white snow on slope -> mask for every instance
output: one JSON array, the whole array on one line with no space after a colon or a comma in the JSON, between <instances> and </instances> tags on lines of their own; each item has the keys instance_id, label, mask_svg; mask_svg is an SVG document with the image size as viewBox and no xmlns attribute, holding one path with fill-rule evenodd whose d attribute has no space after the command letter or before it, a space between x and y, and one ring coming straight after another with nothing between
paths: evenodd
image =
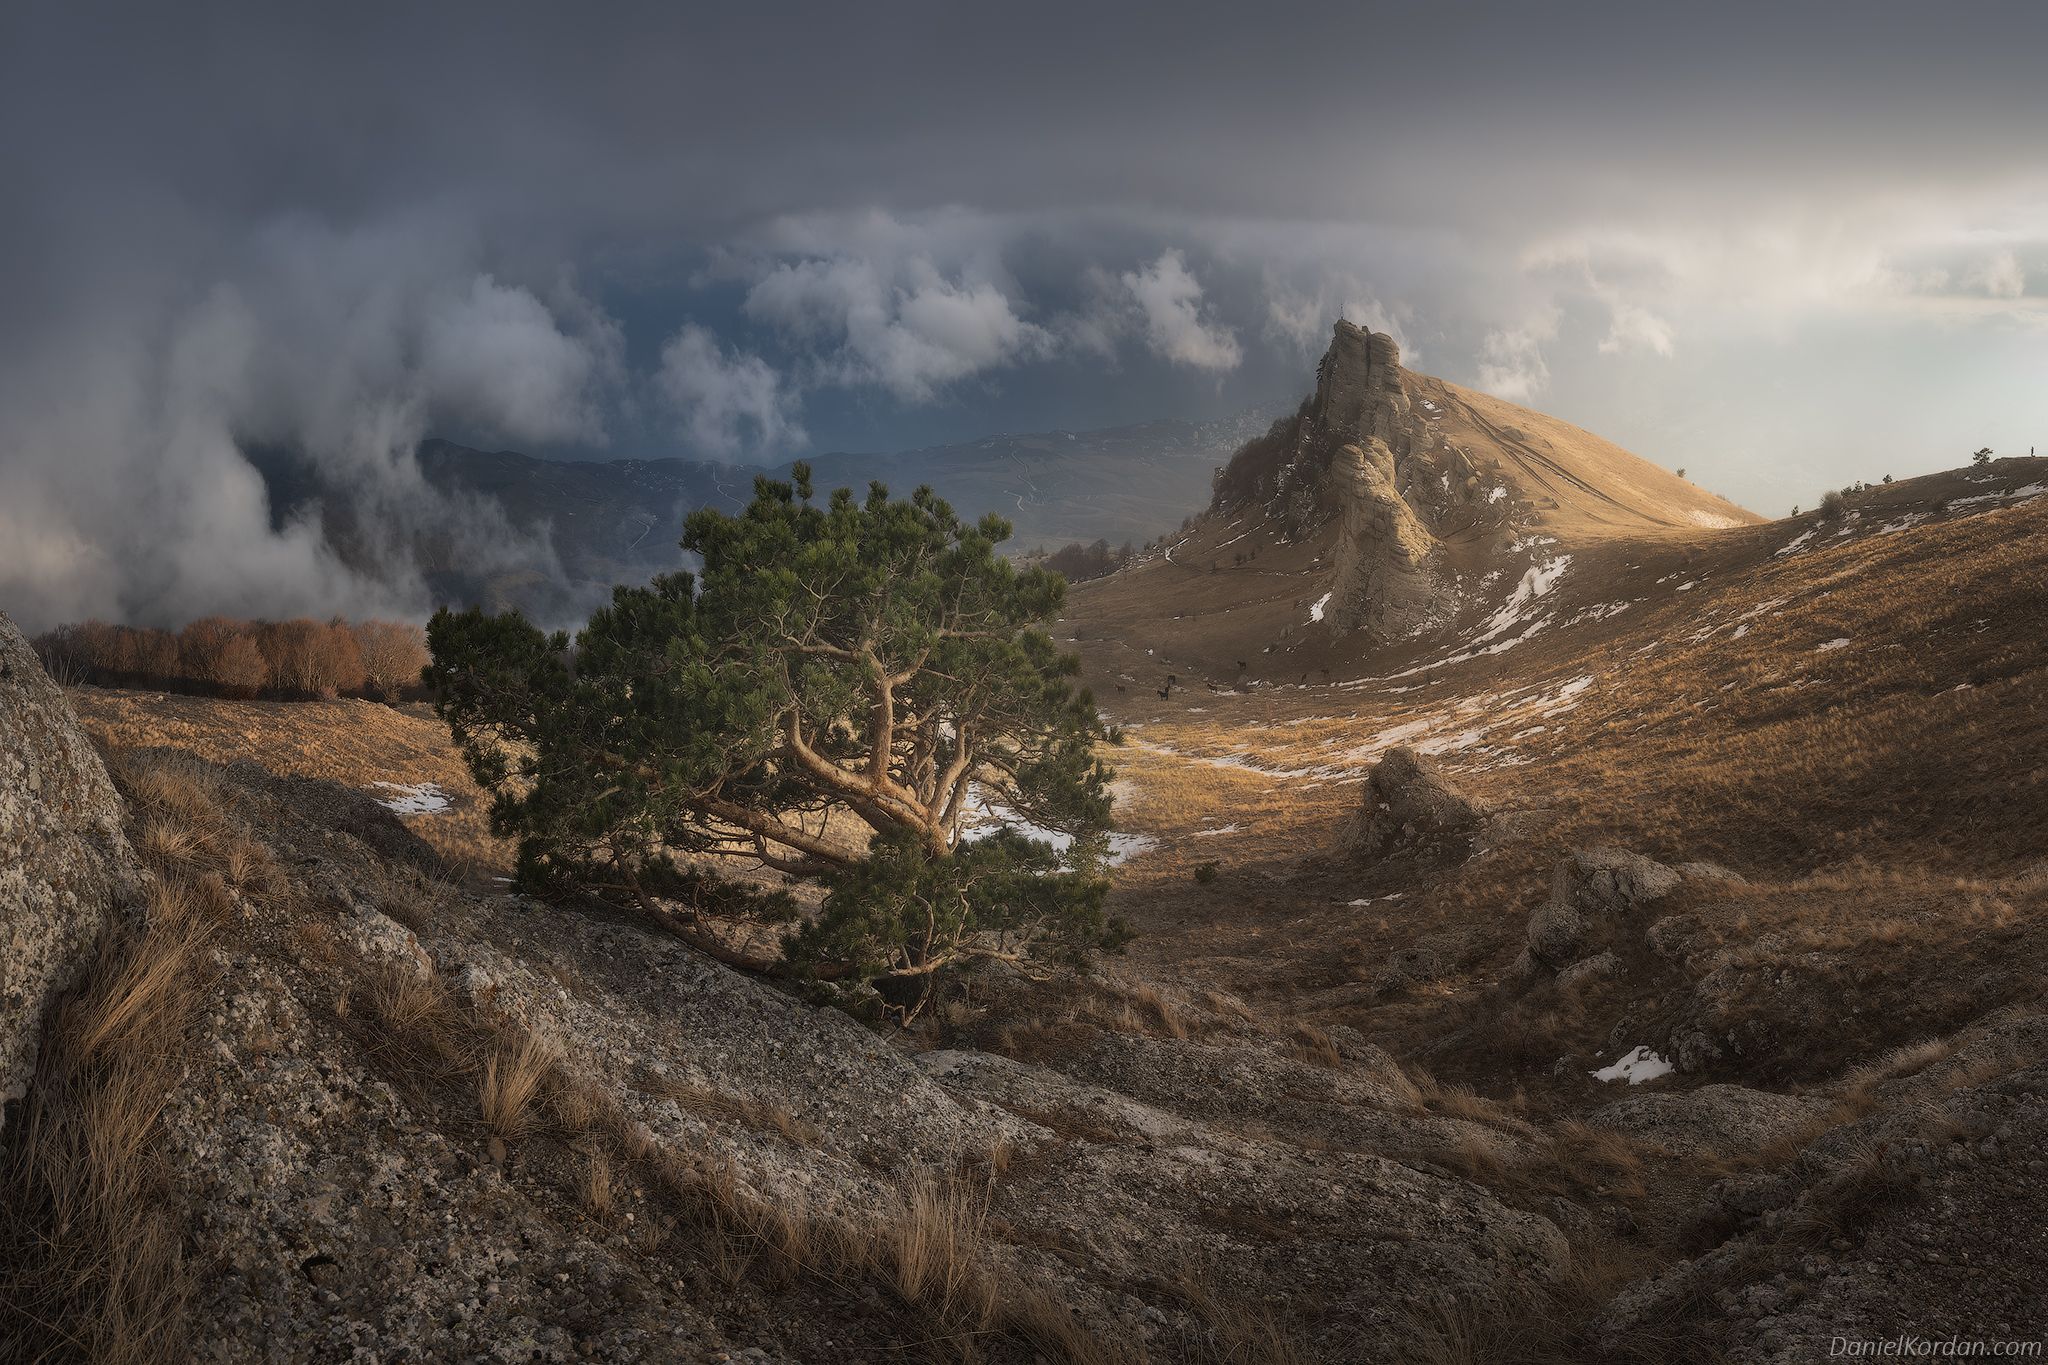
<instances>
[{"instance_id":1,"label":"white snow on slope","mask_svg":"<svg viewBox=\"0 0 2048 1365\"><path fill-rule=\"evenodd\" d=\"M391 791L394 795L388 798L374 798L387 809L401 815L434 814L446 812L451 806L450 798L434 783L425 783L410 785L378 780L371 785Z\"/></svg>"},{"instance_id":2,"label":"white snow on slope","mask_svg":"<svg viewBox=\"0 0 2048 1365\"><path fill-rule=\"evenodd\" d=\"M1774 557L1781 557L1796 554L1816 537L1819 528L1815 527L1805 531L1774 553Z\"/></svg>"},{"instance_id":3,"label":"white snow on slope","mask_svg":"<svg viewBox=\"0 0 2048 1365\"><path fill-rule=\"evenodd\" d=\"M1032 840L1050 845L1056 852L1063 853L1073 844L1073 835L1038 826L1007 809L987 804L977 792L971 792L964 806L962 820L971 832L966 836L969 841L989 837L1004 828L1012 829ZM1108 864L1118 867L1131 858L1156 846L1157 840L1150 836L1132 833L1111 833L1109 840Z\"/></svg>"},{"instance_id":4,"label":"white snow on slope","mask_svg":"<svg viewBox=\"0 0 2048 1365\"><path fill-rule=\"evenodd\" d=\"M2048 492L2048 485L2033 484L2003 492L1979 495L1951 500L1947 505L1950 510L1970 506L2014 500L2030 500Z\"/></svg>"},{"instance_id":5,"label":"white snow on slope","mask_svg":"<svg viewBox=\"0 0 2048 1365\"><path fill-rule=\"evenodd\" d=\"M1605 1082L1625 1080L1632 1086L1656 1079L1675 1070L1674 1065L1645 1046L1638 1046L1612 1064L1589 1073L1596 1079Z\"/></svg>"},{"instance_id":6,"label":"white snow on slope","mask_svg":"<svg viewBox=\"0 0 2048 1365\"><path fill-rule=\"evenodd\" d=\"M1327 592L1311 606L1309 619L1311 623L1319 622L1324 619L1325 608L1333 596L1333 592Z\"/></svg>"}]
</instances>

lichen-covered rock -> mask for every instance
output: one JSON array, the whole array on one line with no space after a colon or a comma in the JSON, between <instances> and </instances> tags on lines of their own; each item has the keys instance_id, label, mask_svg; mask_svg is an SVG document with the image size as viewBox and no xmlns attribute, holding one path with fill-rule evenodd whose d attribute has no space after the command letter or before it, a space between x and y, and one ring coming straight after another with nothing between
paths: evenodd
<instances>
[{"instance_id":1,"label":"lichen-covered rock","mask_svg":"<svg viewBox=\"0 0 2048 1365\"><path fill-rule=\"evenodd\" d=\"M1401 850L1463 856L1489 816L1485 805L1459 791L1434 761L1404 745L1388 751L1375 766L1363 789L1361 806L1348 840L1354 850L1368 857L1385 857Z\"/></svg>"},{"instance_id":2,"label":"lichen-covered rock","mask_svg":"<svg viewBox=\"0 0 2048 1365\"><path fill-rule=\"evenodd\" d=\"M1613 951L1607 950L1573 963L1558 973L1557 981L1560 989L1571 990L1622 974L1625 965Z\"/></svg>"},{"instance_id":3,"label":"lichen-covered rock","mask_svg":"<svg viewBox=\"0 0 2048 1365\"><path fill-rule=\"evenodd\" d=\"M0 1104L21 1096L30 1080L44 1015L55 996L70 985L110 921L137 903L140 871L122 829L123 805L100 759L81 730L69 706L11 619L0 613Z\"/></svg>"},{"instance_id":4,"label":"lichen-covered rock","mask_svg":"<svg viewBox=\"0 0 2048 1365\"><path fill-rule=\"evenodd\" d=\"M1533 964L1558 973L1599 950L1601 943L1643 906L1667 896L1682 883L1678 873L1643 856L1617 849L1593 849L1573 853L1555 865L1549 899L1532 913L1526 929L1527 956Z\"/></svg>"},{"instance_id":5,"label":"lichen-covered rock","mask_svg":"<svg viewBox=\"0 0 2048 1365\"><path fill-rule=\"evenodd\" d=\"M1647 1339L1670 1336L1673 1324L1694 1317L1696 1356L1761 1365L1795 1365L1841 1353L1841 1343L1916 1340L1935 1349L1952 1336L1966 1341L2035 1340L2043 1325L2041 1286L2048 1245L2038 1211L2048 1192L2048 1165L2039 1155L2048 1139L2048 1069L2009 1056L1989 1066L1981 1056L1960 1077L1979 1083L1956 1086L1954 1077L1823 1134L1781 1171L1722 1183L1709 1200L1739 1232L1711 1250L1624 1289L1602 1311L1591 1332L1595 1345L1614 1353ZM2013 1043L2010 1023L1982 1041ZM1837 1230L1831 1238L1815 1239L1814 1228ZM1697 1314L1699 1304L1714 1304L1712 1315Z\"/></svg>"},{"instance_id":6,"label":"lichen-covered rock","mask_svg":"<svg viewBox=\"0 0 2048 1365\"><path fill-rule=\"evenodd\" d=\"M1031 1232L1030 1240L1087 1247L1090 1258L1130 1284L1189 1281L1226 1285L1263 1303L1314 1302L1314 1325L1303 1324L1304 1359L1396 1360L1412 1345L1416 1320L1453 1303L1500 1310L1528 1286L1551 1283L1564 1263L1565 1239L1550 1220L1515 1210L1443 1168L1479 1149L1504 1165L1524 1159L1534 1147L1522 1131L1416 1112L1390 1085L1392 1060L1367 1044L1340 1069L1307 1066L1245 1044L1216 1046L1189 1039L1105 1038L1059 1071L981 1054L940 1051L920 1060L955 1093L973 1093L1076 1136L1025 1197L996 1204L998 1216Z\"/></svg>"},{"instance_id":7,"label":"lichen-covered rock","mask_svg":"<svg viewBox=\"0 0 2048 1365\"><path fill-rule=\"evenodd\" d=\"M1641 855L1619 849L1601 848L1578 852L1560 861L1553 874L1552 900L1568 901L1591 914L1625 913L1663 897L1679 887L1681 879L1677 872Z\"/></svg>"},{"instance_id":8,"label":"lichen-covered rock","mask_svg":"<svg viewBox=\"0 0 2048 1365\"><path fill-rule=\"evenodd\" d=\"M1715 1084L1684 1092L1632 1095L1592 1112L1588 1121L1683 1155L1750 1154L1797 1132L1824 1116L1832 1106L1826 1099L1765 1092L1734 1085Z\"/></svg>"}]
</instances>

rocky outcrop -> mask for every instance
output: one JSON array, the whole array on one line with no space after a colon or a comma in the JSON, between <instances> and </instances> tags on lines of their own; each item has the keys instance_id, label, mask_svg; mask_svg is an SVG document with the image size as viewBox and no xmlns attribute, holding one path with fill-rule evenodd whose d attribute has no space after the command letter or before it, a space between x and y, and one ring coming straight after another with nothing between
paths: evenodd
<instances>
[{"instance_id":1,"label":"rocky outcrop","mask_svg":"<svg viewBox=\"0 0 2048 1365\"><path fill-rule=\"evenodd\" d=\"M1325 618L1340 632L1361 631L1379 641L1400 638L1435 619L1445 586L1433 563L1439 546L1399 490L1394 455L1382 438L1374 437L1339 449L1328 472L1341 509L1341 531L1335 555L1335 574Z\"/></svg>"},{"instance_id":2,"label":"rocky outcrop","mask_svg":"<svg viewBox=\"0 0 2048 1365\"><path fill-rule=\"evenodd\" d=\"M1361 807L1346 840L1351 850L1367 858L1384 858L1405 852L1460 857L1469 852L1473 840L1488 819L1488 807L1456 789L1435 761L1404 745L1388 751L1374 768L1364 786Z\"/></svg>"},{"instance_id":3,"label":"rocky outcrop","mask_svg":"<svg viewBox=\"0 0 2048 1365\"><path fill-rule=\"evenodd\" d=\"M1633 1095L1592 1112L1589 1123L1623 1133L1641 1142L1684 1156L1756 1152L1820 1122L1833 1106L1820 1097L1777 1094L1729 1084L1711 1084L1686 1092Z\"/></svg>"},{"instance_id":4,"label":"rocky outcrop","mask_svg":"<svg viewBox=\"0 0 2048 1365\"><path fill-rule=\"evenodd\" d=\"M2043 1324L2040 1287L2048 1246L2037 1212L2048 1193L2048 1076L2040 1015L2007 1016L1971 1029L1949 1074L1884 1082L1877 1111L1824 1132L1782 1169L1726 1179L1708 1190L1699 1223L1737 1233L1710 1250L1616 1294L1593 1327L1594 1343L1614 1352L1653 1336L1693 1341L1692 1358L1793 1365L1842 1353L1842 1343L1917 1340L1924 1355L1941 1356L1944 1342L2034 1339ZM1717 1121L1733 1124L1721 1150L1798 1128L1800 1101L1749 1094L1732 1110L1724 1098L1710 1104ZM1766 1130L1749 1133L1743 1112L1764 1117ZM1684 1101L1675 1095L1658 1102L1668 1109Z\"/></svg>"},{"instance_id":5,"label":"rocky outcrop","mask_svg":"<svg viewBox=\"0 0 2048 1365\"><path fill-rule=\"evenodd\" d=\"M80 729L69 706L11 620L0 613L0 1103L20 1097L29 1083L44 1015L56 996L73 983L108 923L138 903L139 869L123 832L123 806L100 759Z\"/></svg>"},{"instance_id":6,"label":"rocky outcrop","mask_svg":"<svg viewBox=\"0 0 2048 1365\"><path fill-rule=\"evenodd\" d=\"M1405 427L1412 407L1403 385L1399 346L1389 334L1371 333L1342 318L1336 323L1331 346L1318 366L1318 382L1311 415L1321 430L1342 443L1377 439L1404 454L1409 440Z\"/></svg>"},{"instance_id":7,"label":"rocky outcrop","mask_svg":"<svg viewBox=\"0 0 2048 1365\"><path fill-rule=\"evenodd\" d=\"M822 1361L889 1354L935 1330L882 1260L826 1261L862 1229L885 1231L933 1190L971 1199L968 1254L1006 1285L1036 1286L1069 1331L1154 1360L1196 1359L1215 1330L1174 1286L1196 1283L1233 1302L1317 1304L1313 1320L1290 1324L1311 1359L1394 1359L1416 1337L1419 1318L1471 1303L1501 1314L1568 1264L1558 1228L1452 1174L1477 1151L1498 1164L1532 1160L1539 1140L1525 1124L1424 1113L1394 1058L1345 1028L1331 1028L1313 1053L1237 1014L1193 1015L1186 1037L1117 1032L1041 1054L1043 1065L967 1050L924 1054L737 973L639 920L453 885L391 814L327 784L145 753L203 771L224 815L284 876L229 894L193 978L192 1035L152 1147L166 1174L164 1197L205 1271L192 1285L192 1359L208 1362L362 1360ZM513 1069L539 1039L536 1088L510 1117L493 1068ZM1052 1358L995 1331L989 1360Z\"/></svg>"},{"instance_id":8,"label":"rocky outcrop","mask_svg":"<svg viewBox=\"0 0 2048 1365\"><path fill-rule=\"evenodd\" d=\"M1597 953L1613 937L1615 928L1644 906L1664 897L1681 885L1681 875L1672 869L1640 855L1617 849L1594 849L1574 853L1556 864L1549 899L1531 915L1526 932L1525 969L1561 972Z\"/></svg>"}]
</instances>

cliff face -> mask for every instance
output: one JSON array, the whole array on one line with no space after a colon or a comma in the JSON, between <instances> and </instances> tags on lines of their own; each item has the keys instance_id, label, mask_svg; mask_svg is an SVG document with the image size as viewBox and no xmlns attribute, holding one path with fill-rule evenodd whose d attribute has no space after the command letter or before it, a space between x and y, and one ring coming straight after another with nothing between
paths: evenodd
<instances>
[{"instance_id":1,"label":"cliff face","mask_svg":"<svg viewBox=\"0 0 2048 1365\"><path fill-rule=\"evenodd\" d=\"M1318 366L1318 383L1312 411L1314 421L1328 436L1345 442L1376 438L1397 455L1405 455L1411 443L1407 429L1412 406L1403 386L1398 345L1389 334L1368 332L1341 318L1336 324L1332 344Z\"/></svg>"},{"instance_id":2,"label":"cliff face","mask_svg":"<svg viewBox=\"0 0 2048 1365\"><path fill-rule=\"evenodd\" d=\"M1341 533L1335 554L1335 579L1326 617L1338 631L1360 630L1378 639L1395 639L1430 622L1445 586L1433 565L1439 545L1403 496L1397 478L1395 457L1384 440L1376 436L1340 448L1327 474L1341 506Z\"/></svg>"},{"instance_id":3,"label":"cliff face","mask_svg":"<svg viewBox=\"0 0 2048 1365\"><path fill-rule=\"evenodd\" d=\"M1318 367L1317 389L1308 413L1310 444L1334 448L1325 467L1322 498L1339 516L1341 529L1335 555L1335 578L1325 618L1340 632L1358 631L1378 640L1395 640L1435 619L1447 583L1439 571L1440 545L1415 504L1419 498L1434 516L1442 513L1435 503L1465 493L1463 480L1440 479L1433 463L1421 457L1428 437L1418 432L1413 402L1407 391L1394 338L1338 320L1330 347Z\"/></svg>"}]
</instances>

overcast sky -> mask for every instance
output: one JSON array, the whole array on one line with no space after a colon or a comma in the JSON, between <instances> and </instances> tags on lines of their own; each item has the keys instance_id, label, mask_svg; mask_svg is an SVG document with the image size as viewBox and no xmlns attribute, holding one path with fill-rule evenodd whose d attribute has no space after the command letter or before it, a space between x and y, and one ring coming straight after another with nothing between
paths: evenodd
<instances>
[{"instance_id":1,"label":"overcast sky","mask_svg":"<svg viewBox=\"0 0 2048 1365\"><path fill-rule=\"evenodd\" d=\"M416 582L357 580L306 525L274 533L237 442L286 441L350 476L392 524L461 514L488 555L489 522L422 489L408 453L422 433L575 458L681 455L773 462L807 450L904 448L985 434L1217 414L1300 394L1337 314L1396 333L1412 366L1559 414L1772 515L1846 481L1952 466L1981 444L2012 454L2048 442L2048 7L1953 4L1571 5L850 5L497 5L15 4L0 12L0 607L35 625L91 613L168 621L193 611L418 610Z\"/></svg>"}]
</instances>

